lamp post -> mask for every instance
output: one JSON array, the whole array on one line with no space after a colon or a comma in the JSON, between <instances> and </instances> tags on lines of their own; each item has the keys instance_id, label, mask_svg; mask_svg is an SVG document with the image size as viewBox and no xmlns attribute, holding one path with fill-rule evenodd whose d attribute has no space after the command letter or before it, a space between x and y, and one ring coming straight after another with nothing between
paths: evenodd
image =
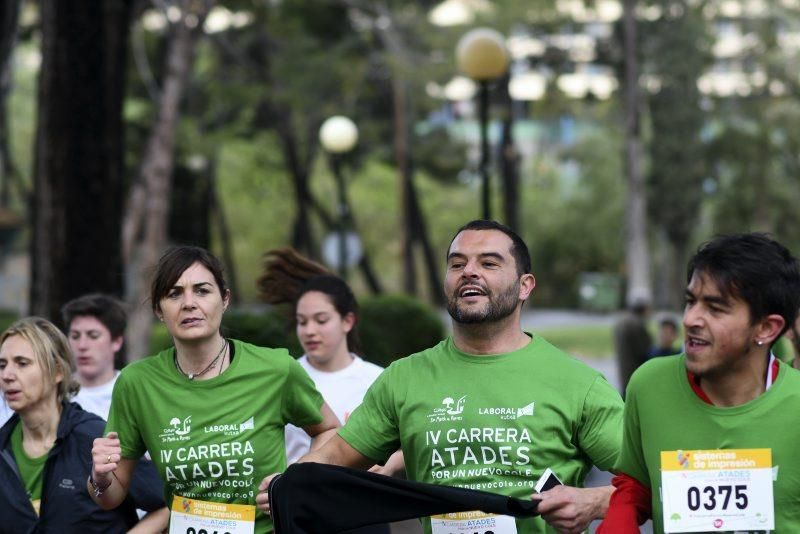
<instances>
[{"instance_id":1,"label":"lamp post","mask_svg":"<svg viewBox=\"0 0 800 534\"><path fill-rule=\"evenodd\" d=\"M349 205L347 201L345 181L341 171L341 158L355 147L358 139L358 129L352 120L343 116L333 116L324 121L319 132L319 138L322 146L328 154L332 172L336 181L338 202L338 235L337 246L338 272L343 279L347 279L348 249L348 229L350 221Z\"/></svg>"},{"instance_id":2,"label":"lamp post","mask_svg":"<svg viewBox=\"0 0 800 534\"><path fill-rule=\"evenodd\" d=\"M456 58L459 69L479 84L478 100L480 131L480 159L479 170L482 181L482 215L484 219L491 219L490 177L488 167L489 160L488 131L489 82L503 75L508 68L509 60L506 50L503 36L497 31L487 28L477 28L466 33L459 41L456 48Z\"/></svg>"}]
</instances>

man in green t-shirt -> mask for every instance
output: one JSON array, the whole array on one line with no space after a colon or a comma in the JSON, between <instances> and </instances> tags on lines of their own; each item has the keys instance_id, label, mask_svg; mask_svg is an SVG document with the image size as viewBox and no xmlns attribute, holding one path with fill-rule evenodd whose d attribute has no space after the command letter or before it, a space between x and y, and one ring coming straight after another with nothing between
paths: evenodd
<instances>
[{"instance_id":1,"label":"man in green t-shirt","mask_svg":"<svg viewBox=\"0 0 800 534\"><path fill-rule=\"evenodd\" d=\"M800 411L800 373L775 358L770 349L782 333L794 323L800 303L800 268L789 250L764 234L740 234L719 237L702 246L689 263L684 315L685 345L683 354L651 360L634 373L627 391L623 444L614 481L616 489L605 521L598 532L617 534L638 533L638 525L652 517L655 532L759 531L800 532L800 464L795 457L800 434L797 416Z\"/></svg>"},{"instance_id":2,"label":"man in green t-shirt","mask_svg":"<svg viewBox=\"0 0 800 534\"><path fill-rule=\"evenodd\" d=\"M579 488L592 464L608 470L616 460L621 440L622 399L600 374L560 351L539 336L523 332L520 321L521 309L535 287L528 248L514 231L493 221L472 221L458 231L449 248L444 290L453 324L453 336L423 352L398 360L383 372L337 436L302 460L366 468L389 457L392 452L402 447L410 480L483 490L525 499L538 499L542 518L518 520L502 516L478 517L473 512L425 519L426 532L468 532L471 524L491 525L492 533L580 532L594 519L603 516L612 488ZM549 467L565 485L534 495L535 483ZM256 502L266 511L268 497L262 492ZM265 491L269 477L260 485Z\"/></svg>"}]
</instances>

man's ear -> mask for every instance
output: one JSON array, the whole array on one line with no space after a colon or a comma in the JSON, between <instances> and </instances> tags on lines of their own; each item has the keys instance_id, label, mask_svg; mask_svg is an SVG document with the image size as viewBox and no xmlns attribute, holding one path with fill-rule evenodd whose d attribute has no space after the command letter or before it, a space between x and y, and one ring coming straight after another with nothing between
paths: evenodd
<instances>
[{"instance_id":1,"label":"man's ear","mask_svg":"<svg viewBox=\"0 0 800 534\"><path fill-rule=\"evenodd\" d=\"M775 314L770 314L759 321L755 330L755 342L760 345L764 345L768 346L772 344L777 337L781 334L786 324L785 320L781 315Z\"/></svg>"},{"instance_id":2,"label":"man's ear","mask_svg":"<svg viewBox=\"0 0 800 534\"><path fill-rule=\"evenodd\" d=\"M533 291L536 285L536 281L534 275L529 273L525 273L520 278L520 283L519 300L527 300Z\"/></svg>"}]
</instances>

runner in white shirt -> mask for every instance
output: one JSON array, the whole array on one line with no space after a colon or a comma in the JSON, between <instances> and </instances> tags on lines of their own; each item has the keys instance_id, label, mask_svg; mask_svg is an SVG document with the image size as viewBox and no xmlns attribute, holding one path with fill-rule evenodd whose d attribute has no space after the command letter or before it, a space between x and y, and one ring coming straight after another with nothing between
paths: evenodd
<instances>
[{"instance_id":1,"label":"runner in white shirt","mask_svg":"<svg viewBox=\"0 0 800 534\"><path fill-rule=\"evenodd\" d=\"M123 366L125 351L123 335L127 324L127 314L123 305L120 301L111 296L97 293L81 296L66 303L61 310L63 323L66 329L67 336L76 361L77 371L75 377L81 386L79 392L71 399L86 411L94 413L107 420L111 404L113 388L120 372L116 369ZM148 474L147 480L159 483L148 454L137 469ZM164 508L163 527L167 526L168 514ZM143 510L136 510L141 520L146 514Z\"/></svg>"},{"instance_id":2,"label":"runner in white shirt","mask_svg":"<svg viewBox=\"0 0 800 534\"><path fill-rule=\"evenodd\" d=\"M315 366L314 356L304 355L298 360L315 383L317 388L342 423L348 419L351 412L361 403L368 388L384 369L366 361L351 352L345 367L339 370L331 371L325 371ZM285 434L287 453L287 463L293 463L310 450L310 439L303 430L292 425L287 425ZM302 327L298 320L298 335L302 329L305 333L317 327L312 321L306 321ZM314 300L310 293L300 300L304 306L308 306ZM302 344L304 338L299 336ZM312 334L307 334L310 339Z\"/></svg>"},{"instance_id":3,"label":"runner in white shirt","mask_svg":"<svg viewBox=\"0 0 800 534\"><path fill-rule=\"evenodd\" d=\"M0 426L4 425L7 420L12 416L14 412L8 406L4 398L0 399Z\"/></svg>"},{"instance_id":4,"label":"runner in white shirt","mask_svg":"<svg viewBox=\"0 0 800 534\"><path fill-rule=\"evenodd\" d=\"M352 412L361 402L368 388L384 369L365 361L357 355L360 351L356 328L357 320L357 302L352 291L345 281L333 275L324 267L301 256L293 248L270 250L266 255L265 270L257 282L262 300L271 304L293 304L297 336L305 352L299 360L328 404L343 424ZM310 441L301 429L288 425L286 431L287 463L293 463L309 451ZM376 466L371 470L388 475L396 474L404 468L402 452L397 451L384 466ZM388 532L388 524L358 530L359 534Z\"/></svg>"},{"instance_id":5,"label":"runner in white shirt","mask_svg":"<svg viewBox=\"0 0 800 534\"><path fill-rule=\"evenodd\" d=\"M95 387L85 386L81 387L79 393L74 397L74 401L81 405L84 410L95 413L107 421L114 385L119 375L119 371L115 370L111 380Z\"/></svg>"},{"instance_id":6,"label":"runner in white shirt","mask_svg":"<svg viewBox=\"0 0 800 534\"><path fill-rule=\"evenodd\" d=\"M115 381L119 373L115 368L115 358L122 364L123 350L123 336L127 319L125 310L120 302L111 296L100 294L91 294L80 297L69 302L62 307L62 316L70 344L75 356L77 367L76 378L81 386L80 392L72 399L86 410L107 419L111 402L111 395Z\"/></svg>"}]
</instances>

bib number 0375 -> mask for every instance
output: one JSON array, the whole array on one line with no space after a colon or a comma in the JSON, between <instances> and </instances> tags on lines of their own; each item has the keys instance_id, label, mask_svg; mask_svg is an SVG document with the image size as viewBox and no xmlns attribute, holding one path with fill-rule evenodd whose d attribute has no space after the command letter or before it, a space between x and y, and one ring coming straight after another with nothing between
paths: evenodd
<instances>
[{"instance_id":1,"label":"bib number 0375","mask_svg":"<svg viewBox=\"0 0 800 534\"><path fill-rule=\"evenodd\" d=\"M666 533L744 531L774 531L773 469L770 449L712 449L708 450L685 450L661 451L661 497L663 529Z\"/></svg>"},{"instance_id":2,"label":"bib number 0375","mask_svg":"<svg viewBox=\"0 0 800 534\"><path fill-rule=\"evenodd\" d=\"M728 485L706 486L701 488L696 486L689 486L687 493L687 504L689 509L696 512L702 508L709 511L716 510L728 510L735 506L736 509L743 510L748 507L749 500L747 494L747 485Z\"/></svg>"}]
</instances>

